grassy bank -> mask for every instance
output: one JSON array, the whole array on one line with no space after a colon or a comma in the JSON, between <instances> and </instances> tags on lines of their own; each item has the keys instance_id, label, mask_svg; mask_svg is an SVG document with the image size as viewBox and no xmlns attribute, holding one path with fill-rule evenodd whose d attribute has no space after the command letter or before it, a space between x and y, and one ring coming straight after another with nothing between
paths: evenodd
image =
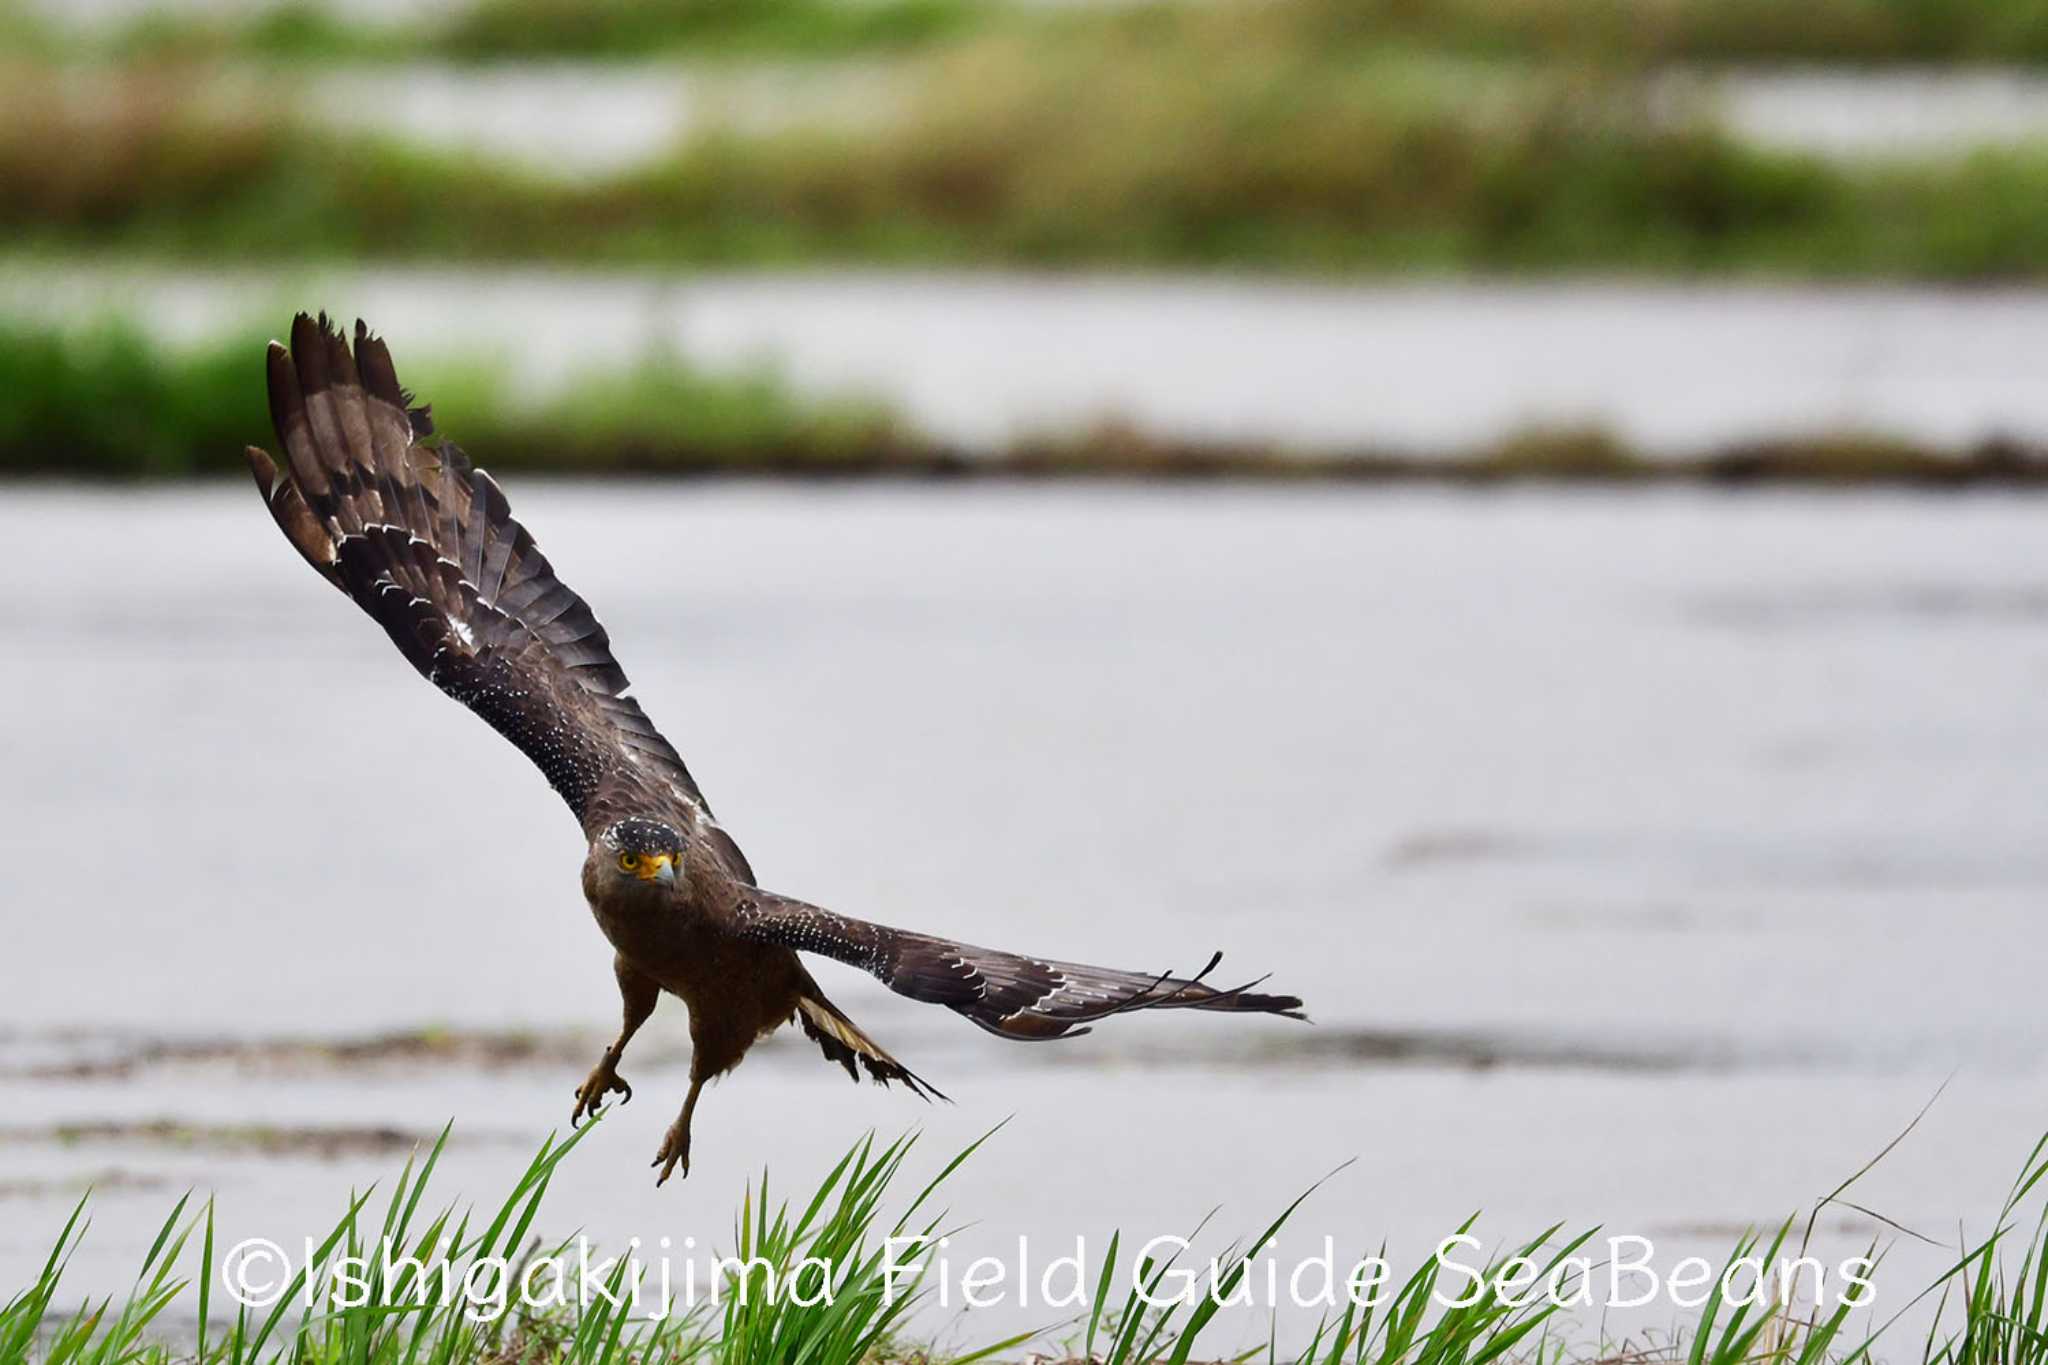
<instances>
[{"instance_id":1,"label":"grassy bank","mask_svg":"<svg viewBox=\"0 0 2048 1365\"><path fill-rule=\"evenodd\" d=\"M561 474L713 471L726 468L828 472L890 463L909 454L912 444L880 407L856 401L800 401L770 372L708 375L675 358L655 356L623 374L591 374L556 397L535 401L518 393L502 374L486 365L433 361L409 369L458 439L496 469L544 469ZM271 442L261 366L267 336L254 330L187 351L158 348L133 329L113 322L79 330L0 323L0 473L98 477L172 477L233 472L244 444Z\"/></svg>"},{"instance_id":2,"label":"grassy bank","mask_svg":"<svg viewBox=\"0 0 2048 1365\"><path fill-rule=\"evenodd\" d=\"M1117 423L971 456L928 438L879 403L852 397L819 401L796 394L771 370L711 374L674 355L653 355L626 372L587 371L548 396L523 392L491 363L427 357L407 358L407 375L433 402L441 428L491 469L571 475L756 473L827 477L870 475L926 476L1318 479L1485 484L1516 481L1891 484L1938 487L1972 484L2048 485L2048 452L1998 442L1960 451L1934 450L1863 435L1745 444L1683 460L1652 460L1597 429L1531 430L1482 449L1453 451L1319 450L1161 440ZM141 478L242 475L241 447L271 442L261 369L265 335L254 329L192 349L165 348L118 321L69 330L0 321L0 477Z\"/></svg>"},{"instance_id":3,"label":"grassy bank","mask_svg":"<svg viewBox=\"0 0 2048 1365\"><path fill-rule=\"evenodd\" d=\"M379 1210L361 1194L302 1265L262 1263L243 1273L209 1207L190 1217L182 1200L162 1225L130 1295L62 1309L66 1261L85 1229L83 1202L63 1229L40 1277L0 1306L0 1360L62 1365L241 1365L250 1362L338 1365L705 1361L723 1365L876 1365L943 1360L962 1365L1027 1349L1097 1365L1175 1365L1214 1357L1219 1307L1257 1283L1258 1266L1315 1186L1254 1235L1212 1250L1215 1271L1187 1247L1168 1259L1120 1258L1121 1236L1112 1236L1075 1278L1082 1302L1067 1323L945 1354L907 1336L912 1314L936 1293L930 1256L906 1270L885 1239L941 1237L961 1227L938 1204L945 1181L983 1144L958 1154L912 1194L903 1182L912 1142L859 1142L800 1202L772 1202L766 1172L740 1208L725 1259L703 1280L641 1278L630 1256L591 1251L592 1278L582 1279L583 1250L543 1239L542 1205L557 1169L584 1137L546 1145L495 1211L425 1203L441 1148L406 1166ZM1662 1350L1599 1340L1600 1324L1565 1311L1595 1274L1594 1231L1562 1236L1562 1225L1486 1259L1475 1280L1424 1253L1416 1270L1344 1291L1306 1343L1249 1353L1299 1365L1541 1365L1591 1359L1719 1365L1821 1365L1869 1360L1884 1324L1910 1297L1894 1292L1886 1308L1820 1300L1825 1290L1780 1268L1808 1251L1791 1218L1772 1232L1745 1234L1701 1294L1704 1304ZM2048 1224L2019 1233L2018 1212L2048 1172L2047 1138L2029 1156L1988 1237L1959 1249L1949 1269L1910 1301L1939 1296L1947 1311L1911 1357L1929 1365L2037 1365L2048 1358ZM223 1293L230 1279L277 1291L248 1306ZM1848 1186L1816 1204L1815 1217Z\"/></svg>"},{"instance_id":4,"label":"grassy bank","mask_svg":"<svg viewBox=\"0 0 2048 1365\"><path fill-rule=\"evenodd\" d=\"M908 75L907 116L869 128L706 136L645 167L595 180L566 180L293 121L291 98L237 97L210 82L206 67L136 67L87 79L30 63L0 70L0 230L19 245L188 259L525 261L735 266L880 263L1011 267L1218 268L1303 273L1588 271L1967 281L2048 278L2048 150L2021 149L1952 161L1833 164L1819 158L1753 148L1654 111L1647 88L1627 79L1397 57L1363 63L1330 55L1299 23L1227 9L1150 34L1134 24L1053 46L999 37L954 46Z\"/></svg>"},{"instance_id":5,"label":"grassy bank","mask_svg":"<svg viewBox=\"0 0 2048 1365\"><path fill-rule=\"evenodd\" d=\"M243 18L158 14L86 39L15 16L17 34L45 49L145 55L226 51L285 58L493 60L534 55L637 59L653 55L848 55L933 46L967 33L998 29L1051 31L1157 29L1185 18L1186 0L1158 0L1096 12L1050 16L994 0L528 0L483 0L410 23L363 25L346 22L337 6L288 0L274 10ZM1330 0L1267 0L1265 6L1319 29L1326 40L1349 44L1411 43L1464 52L1538 58L1564 54L1640 63L1665 61L2040 62L2048 59L2048 0L1811 0L1794 6L1774 0Z\"/></svg>"}]
</instances>

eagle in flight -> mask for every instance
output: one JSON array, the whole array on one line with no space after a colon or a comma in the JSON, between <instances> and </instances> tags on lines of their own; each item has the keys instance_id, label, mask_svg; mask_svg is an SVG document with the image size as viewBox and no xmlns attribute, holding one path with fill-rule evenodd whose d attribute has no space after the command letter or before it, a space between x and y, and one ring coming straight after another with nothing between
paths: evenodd
<instances>
[{"instance_id":1,"label":"eagle in flight","mask_svg":"<svg viewBox=\"0 0 2048 1365\"><path fill-rule=\"evenodd\" d=\"M928 1098L940 1093L887 1052L826 997L797 954L815 953L865 970L907 998L945 1006L1001 1038L1042 1041L1078 1035L1090 1022L1139 1009L1186 1009L1302 1016L1299 998L1203 984L1216 959L1193 978L1128 972L998 951L855 919L760 888L742 850L719 824L683 760L640 707L592 609L558 577L493 480L433 430L430 414L401 388L386 344L356 323L353 353L337 328L299 314L288 347L272 342L267 355L268 398L284 467L254 446L245 455L273 519L303 559L376 621L415 669L514 743L538 768L576 816L589 843L580 878L591 911L611 946L624 1015L620 1032L575 1094L572 1123L599 1112L611 1094L633 1094L617 1069L627 1045L667 991L686 1002L693 1048L689 1092L655 1159L658 1185L689 1165L691 1119L705 1082L734 1068L757 1040L794 1019L832 1062Z\"/></svg>"}]
</instances>

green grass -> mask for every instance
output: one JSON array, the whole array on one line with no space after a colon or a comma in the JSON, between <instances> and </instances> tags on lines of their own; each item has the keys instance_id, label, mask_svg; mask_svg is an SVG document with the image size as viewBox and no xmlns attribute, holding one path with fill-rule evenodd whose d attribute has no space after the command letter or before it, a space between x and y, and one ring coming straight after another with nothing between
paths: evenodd
<instances>
[{"instance_id":1,"label":"green grass","mask_svg":"<svg viewBox=\"0 0 2048 1365\"><path fill-rule=\"evenodd\" d=\"M443 1145L406 1164L378 1215L369 1192L356 1197L270 1306L254 1309L216 1299L220 1243L210 1204L190 1219L181 1200L152 1243L132 1292L124 1300L89 1300L73 1313L58 1307L66 1263L84 1233L84 1203L73 1212L38 1280L0 1308L0 1360L86 1365L189 1361L204 1365L265 1361L396 1365L400 1362L702 1360L738 1365L807 1361L820 1365L853 1365L883 1352L924 1295L916 1277L885 1278L884 1237L933 1234L939 1218L927 1208L940 1183L975 1149L957 1155L891 1222L882 1210L913 1144L857 1143L799 1207L771 1205L766 1173L740 1212L721 1293L658 1321L634 1312L629 1258L594 1257L603 1290L576 1307L523 1312L512 1287L538 1254L578 1262L568 1243L542 1242L536 1219L556 1169L591 1129L564 1142L548 1141L494 1212L424 1204ZM809 1307L758 1290L764 1270L776 1284L799 1284L804 1274L826 1278L803 1288ZM197 1318L196 1338L178 1343L161 1325L174 1305ZM655 1291L648 1287L640 1300L651 1310ZM801 1268L811 1258L830 1269Z\"/></svg>"},{"instance_id":2,"label":"green grass","mask_svg":"<svg viewBox=\"0 0 2048 1365\"><path fill-rule=\"evenodd\" d=\"M225 1241L209 1203L193 1214L188 1195L161 1224L131 1291L67 1306L66 1265L86 1231L86 1201L74 1210L39 1276L0 1306L0 1360L55 1365L235 1365L290 1361L297 1365L484 1365L681 1361L720 1365L870 1365L903 1360L968 1365L1062 1334L1071 1356L1105 1365L1179 1365L1212 1358L1217 1312L1315 1189L1314 1185L1256 1233L1218 1252L1215 1291L1171 1302L1181 1258L1139 1260L1119 1293L1121 1235L1108 1242L1088 1305L1063 1326L937 1355L907 1335L911 1315L934 1293L929 1262L892 1273L887 1238L943 1236L957 1227L935 1202L945 1182L987 1139L956 1155L906 1198L901 1192L914 1140L859 1141L797 1202L774 1200L766 1171L747 1192L719 1273L720 1291L655 1320L651 1289L634 1312L628 1257L594 1259L603 1292L528 1307L512 1289L538 1258L573 1254L542 1234L542 1205L556 1171L596 1126L561 1143L550 1139L494 1210L427 1202L443 1141L405 1166L377 1212L375 1190L357 1196L271 1306L255 1310L223 1301L217 1282ZM1495 1277L1520 1257L1570 1291L1593 1229L1568 1237L1558 1225L1489 1259L1481 1284L1445 1283L1443 1263L1430 1256L1375 1306L1327 1314L1304 1344L1235 1356L1274 1365L1562 1365L1600 1346L1597 1321L1576 1321L1543 1296L1514 1296ZM2048 1173L2048 1137L2031 1152L1991 1231L1904 1308L1937 1297L1941 1309L1920 1348L1922 1365L2041 1365L2048 1360L2048 1217L2023 1232L2020 1211ZM1858 1365L1871 1360L1887 1320L1843 1303L1824 1312L1780 1292L1752 1305L1711 1296L1663 1354L1627 1356L1704 1365ZM1742 1236L1725 1263L1805 1252L1790 1219L1773 1231Z\"/></svg>"}]
</instances>

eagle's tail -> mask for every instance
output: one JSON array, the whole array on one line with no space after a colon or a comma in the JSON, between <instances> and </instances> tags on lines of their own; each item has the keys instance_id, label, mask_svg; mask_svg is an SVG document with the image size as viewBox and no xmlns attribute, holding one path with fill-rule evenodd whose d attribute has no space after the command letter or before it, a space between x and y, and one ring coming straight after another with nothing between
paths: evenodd
<instances>
[{"instance_id":1,"label":"eagle's tail","mask_svg":"<svg viewBox=\"0 0 2048 1365\"><path fill-rule=\"evenodd\" d=\"M807 991L798 1001L798 1018L806 1035L818 1043L826 1058L841 1065L857 1081L862 1067L877 1083L899 1082L920 1098L947 1100L948 1096L900 1063L818 990L815 982L809 982Z\"/></svg>"}]
</instances>

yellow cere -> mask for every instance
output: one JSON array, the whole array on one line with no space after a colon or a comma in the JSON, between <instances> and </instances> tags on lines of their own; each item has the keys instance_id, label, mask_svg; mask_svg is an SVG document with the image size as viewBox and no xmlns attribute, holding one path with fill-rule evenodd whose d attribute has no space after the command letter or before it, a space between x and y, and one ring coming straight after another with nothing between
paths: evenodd
<instances>
[{"instance_id":1,"label":"yellow cere","mask_svg":"<svg viewBox=\"0 0 2048 1365\"><path fill-rule=\"evenodd\" d=\"M659 854L643 856L631 853L622 853L618 860L618 866L623 871L635 874L644 880L653 880L664 870L671 866L672 860L669 854Z\"/></svg>"}]
</instances>

